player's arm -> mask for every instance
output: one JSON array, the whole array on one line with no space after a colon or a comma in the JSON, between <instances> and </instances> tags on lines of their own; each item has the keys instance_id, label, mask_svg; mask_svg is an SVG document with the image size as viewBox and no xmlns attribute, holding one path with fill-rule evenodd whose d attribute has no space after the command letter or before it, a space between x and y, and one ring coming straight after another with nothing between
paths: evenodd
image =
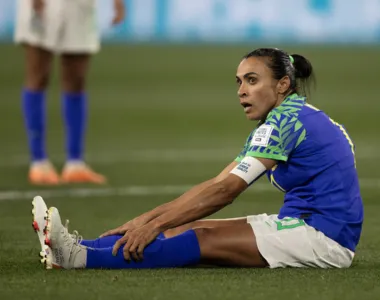
<instances>
[{"instance_id":1,"label":"player's arm","mask_svg":"<svg viewBox=\"0 0 380 300\"><path fill-rule=\"evenodd\" d=\"M236 162L232 162L219 174L215 177L199 184L193 187L179 197L174 200L167 203L161 205L139 216L119 227L108 231L102 234L101 237L111 235L118 234L122 234L131 229L140 227L144 225L158 217L163 214L180 206L184 203L188 201L193 198L207 188L216 183L224 180L229 175L230 171L236 167L238 163Z\"/></svg>"},{"instance_id":2,"label":"player's arm","mask_svg":"<svg viewBox=\"0 0 380 300\"><path fill-rule=\"evenodd\" d=\"M193 187L179 197L174 200L159 206L148 212L143 214L139 217L143 223L147 223L170 210L182 205L186 202L193 198L204 190L212 185L225 179L228 175L231 170L237 166L237 162L233 162L227 166L221 173L214 178L203 182Z\"/></svg>"},{"instance_id":3,"label":"player's arm","mask_svg":"<svg viewBox=\"0 0 380 300\"><path fill-rule=\"evenodd\" d=\"M237 162L233 162L227 166L222 172L215 177L209 180L203 182L193 187L179 197L172 201L164 204L143 215L145 215L146 223L168 211L173 209L178 206L180 206L202 192L203 191L216 183L220 182L227 178L230 173L238 164Z\"/></svg>"},{"instance_id":4,"label":"player's arm","mask_svg":"<svg viewBox=\"0 0 380 300\"><path fill-rule=\"evenodd\" d=\"M125 18L125 13L126 9L125 7L124 0L113 0L114 10L114 17L112 23L114 25L120 24Z\"/></svg>"},{"instance_id":5,"label":"player's arm","mask_svg":"<svg viewBox=\"0 0 380 300\"><path fill-rule=\"evenodd\" d=\"M285 115L278 114L273 116L264 124L257 128L247 140L244 149L237 159L240 163L230 171L228 175L220 181L216 181L199 193L189 199L180 206L170 210L151 221L153 229L160 232L203 218L212 214L229 204L233 202L235 198L266 171L274 167L278 161L287 161L290 154L305 138L306 131L301 122L296 118L290 118Z\"/></svg>"},{"instance_id":6,"label":"player's arm","mask_svg":"<svg viewBox=\"0 0 380 300\"><path fill-rule=\"evenodd\" d=\"M224 207L232 203L236 198L240 194L253 182L263 175L267 170L272 168L276 164L276 160L261 158L245 157L238 165L235 163L229 167L235 166L226 173L222 172L218 180L217 178L210 184L206 188L202 189L199 193L193 194L184 201L180 205L173 207L151 221L160 232L206 217L218 211Z\"/></svg>"}]
</instances>

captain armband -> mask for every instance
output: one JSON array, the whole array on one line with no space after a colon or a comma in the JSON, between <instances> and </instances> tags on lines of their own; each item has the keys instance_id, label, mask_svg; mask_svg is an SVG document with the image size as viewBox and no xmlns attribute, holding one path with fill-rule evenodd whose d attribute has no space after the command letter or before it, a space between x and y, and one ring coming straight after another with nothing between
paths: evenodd
<instances>
[{"instance_id":1,"label":"captain armband","mask_svg":"<svg viewBox=\"0 0 380 300\"><path fill-rule=\"evenodd\" d=\"M249 185L253 182L259 177L266 171L266 167L257 159L253 157L247 156L234 168L229 172L240 177L241 178Z\"/></svg>"}]
</instances>

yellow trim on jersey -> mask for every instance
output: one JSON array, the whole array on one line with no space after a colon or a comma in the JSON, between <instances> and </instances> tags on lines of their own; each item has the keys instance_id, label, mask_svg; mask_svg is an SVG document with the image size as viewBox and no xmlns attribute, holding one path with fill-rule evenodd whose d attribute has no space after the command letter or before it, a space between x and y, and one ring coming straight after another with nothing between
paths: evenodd
<instances>
[{"instance_id":1,"label":"yellow trim on jersey","mask_svg":"<svg viewBox=\"0 0 380 300\"><path fill-rule=\"evenodd\" d=\"M349 143L351 150L354 156L355 168L356 166L356 161L355 156L354 145L352 141L347 132L342 125L333 120L334 119L329 118L331 122L335 125L339 127L339 128L342 132L346 138Z\"/></svg>"},{"instance_id":2,"label":"yellow trim on jersey","mask_svg":"<svg viewBox=\"0 0 380 300\"><path fill-rule=\"evenodd\" d=\"M276 181L273 175L273 172L276 170L277 166L276 164L272 169L271 171L272 171L271 175L270 176L270 180L272 185L273 185L279 189L283 192L285 193L287 191L281 187Z\"/></svg>"},{"instance_id":3,"label":"yellow trim on jersey","mask_svg":"<svg viewBox=\"0 0 380 300\"><path fill-rule=\"evenodd\" d=\"M306 106L317 111L319 111L321 110L312 105L308 103L305 103L305 107Z\"/></svg>"}]
</instances>

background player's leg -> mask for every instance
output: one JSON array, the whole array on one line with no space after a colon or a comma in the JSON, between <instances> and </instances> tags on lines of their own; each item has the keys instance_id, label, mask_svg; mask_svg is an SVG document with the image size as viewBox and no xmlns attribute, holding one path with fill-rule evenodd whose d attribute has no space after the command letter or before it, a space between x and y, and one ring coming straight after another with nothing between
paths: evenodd
<instances>
[{"instance_id":1,"label":"background player's leg","mask_svg":"<svg viewBox=\"0 0 380 300\"><path fill-rule=\"evenodd\" d=\"M190 229L203 228L207 228L222 227L238 225L245 224L247 223L247 218L245 217L240 217L242 218L219 219L215 219L199 220L185 224L181 226L165 231L163 234L165 238L170 238L180 234Z\"/></svg>"},{"instance_id":2,"label":"background player's leg","mask_svg":"<svg viewBox=\"0 0 380 300\"><path fill-rule=\"evenodd\" d=\"M52 52L45 50L41 48L29 45L24 45L25 53L25 78L24 89L22 95L22 102L25 124L28 138L30 154L32 162L29 174L30 181L35 184L58 184L58 177L52 165L48 161L45 146L45 128L46 124L45 107L45 92L49 81L53 56Z\"/></svg>"},{"instance_id":3,"label":"background player's leg","mask_svg":"<svg viewBox=\"0 0 380 300\"><path fill-rule=\"evenodd\" d=\"M92 171L88 166L84 164L83 159L87 113L87 95L85 91L86 84L86 80L90 63L90 54L64 54L61 58L61 78L63 91L62 100L62 111L66 132L66 143L67 161L62 176L63 182L82 182L105 183L105 177Z\"/></svg>"}]
</instances>

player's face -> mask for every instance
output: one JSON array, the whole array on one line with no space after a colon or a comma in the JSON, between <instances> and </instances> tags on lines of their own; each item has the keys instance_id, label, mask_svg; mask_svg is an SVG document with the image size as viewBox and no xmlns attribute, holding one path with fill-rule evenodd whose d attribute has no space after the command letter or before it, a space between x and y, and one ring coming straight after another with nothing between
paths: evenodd
<instances>
[{"instance_id":1,"label":"player's face","mask_svg":"<svg viewBox=\"0 0 380 300\"><path fill-rule=\"evenodd\" d=\"M270 68L267 67L263 59L264 58L251 57L250 58L242 60L238 67L237 72L236 79L238 86L238 94L241 104L248 119L253 120L264 120L269 112L278 105L279 101L278 84L278 80L274 79Z\"/></svg>"}]
</instances>

